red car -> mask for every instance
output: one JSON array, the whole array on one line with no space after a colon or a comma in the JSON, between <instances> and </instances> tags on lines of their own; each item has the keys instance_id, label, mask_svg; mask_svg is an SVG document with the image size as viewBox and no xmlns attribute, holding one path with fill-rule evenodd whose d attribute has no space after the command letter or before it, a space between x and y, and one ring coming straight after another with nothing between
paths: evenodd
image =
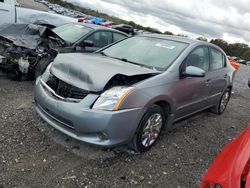
<instances>
[{"instance_id":1,"label":"red car","mask_svg":"<svg viewBox=\"0 0 250 188\"><path fill-rule=\"evenodd\" d=\"M212 165L204 176L200 185L200 188L250 188L250 131L250 124L247 129L236 139L228 145L224 149L215 160Z\"/></svg>"}]
</instances>

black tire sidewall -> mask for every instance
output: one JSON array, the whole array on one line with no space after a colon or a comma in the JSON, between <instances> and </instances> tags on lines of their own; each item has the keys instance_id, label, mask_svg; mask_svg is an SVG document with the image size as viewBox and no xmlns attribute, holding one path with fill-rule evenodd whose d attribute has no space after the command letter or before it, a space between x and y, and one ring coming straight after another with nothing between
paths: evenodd
<instances>
[{"instance_id":1,"label":"black tire sidewall","mask_svg":"<svg viewBox=\"0 0 250 188\"><path fill-rule=\"evenodd\" d=\"M231 96L231 92L229 88L227 88L224 92L220 99L218 106L218 114L221 114L225 111ZM221 107L220 109L221 105L221 102L224 96L228 91L229 97L229 98L225 107L223 111L221 111Z\"/></svg>"}]
</instances>

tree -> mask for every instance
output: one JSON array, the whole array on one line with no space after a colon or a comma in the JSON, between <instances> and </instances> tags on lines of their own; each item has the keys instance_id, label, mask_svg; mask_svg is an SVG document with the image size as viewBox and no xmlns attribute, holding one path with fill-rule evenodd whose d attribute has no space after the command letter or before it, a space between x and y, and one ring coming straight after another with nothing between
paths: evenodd
<instances>
[{"instance_id":1,"label":"tree","mask_svg":"<svg viewBox=\"0 0 250 188\"><path fill-rule=\"evenodd\" d=\"M177 34L177 36L188 38L188 36L183 34Z\"/></svg>"},{"instance_id":2,"label":"tree","mask_svg":"<svg viewBox=\"0 0 250 188\"><path fill-rule=\"evenodd\" d=\"M232 56L236 56L242 58L244 58L244 53L249 50L249 46L247 44L241 43L235 43L233 44L229 44L228 49L228 54Z\"/></svg>"},{"instance_id":3,"label":"tree","mask_svg":"<svg viewBox=\"0 0 250 188\"><path fill-rule=\"evenodd\" d=\"M209 40L206 38L201 36L195 39L197 39L198 40L207 42Z\"/></svg>"},{"instance_id":4,"label":"tree","mask_svg":"<svg viewBox=\"0 0 250 188\"><path fill-rule=\"evenodd\" d=\"M173 33L169 31L165 31L164 34L169 35L175 35Z\"/></svg>"},{"instance_id":5,"label":"tree","mask_svg":"<svg viewBox=\"0 0 250 188\"><path fill-rule=\"evenodd\" d=\"M250 49L246 50L243 54L243 59L248 60L250 60Z\"/></svg>"},{"instance_id":6,"label":"tree","mask_svg":"<svg viewBox=\"0 0 250 188\"><path fill-rule=\"evenodd\" d=\"M228 55L228 43L222 39L213 39L209 42L216 45L223 49Z\"/></svg>"}]
</instances>

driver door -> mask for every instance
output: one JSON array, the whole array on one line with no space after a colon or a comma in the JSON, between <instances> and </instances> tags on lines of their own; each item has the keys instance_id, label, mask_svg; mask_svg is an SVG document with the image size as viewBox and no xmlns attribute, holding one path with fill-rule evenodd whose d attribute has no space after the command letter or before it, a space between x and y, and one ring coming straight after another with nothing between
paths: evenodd
<instances>
[{"instance_id":1,"label":"driver door","mask_svg":"<svg viewBox=\"0 0 250 188\"><path fill-rule=\"evenodd\" d=\"M197 67L202 69L206 72L205 77L188 77L180 78L180 79L176 85L176 91L178 94L176 97L176 107L177 105L176 114L176 119L179 119L185 117L201 110L207 106L208 104L208 96L210 92L211 88L211 80L209 74L207 74L209 70L209 51L208 47L204 46L203 46L195 48L191 53L190 53L182 64L181 67L181 72L185 71L186 67L191 66Z\"/></svg>"},{"instance_id":2,"label":"driver door","mask_svg":"<svg viewBox=\"0 0 250 188\"><path fill-rule=\"evenodd\" d=\"M112 43L112 32L106 31L96 31L96 32L92 34L87 38L84 40L87 40L92 41L94 45L92 47L88 47L86 46L84 51L87 52L91 52L91 53L96 51Z\"/></svg>"}]
</instances>

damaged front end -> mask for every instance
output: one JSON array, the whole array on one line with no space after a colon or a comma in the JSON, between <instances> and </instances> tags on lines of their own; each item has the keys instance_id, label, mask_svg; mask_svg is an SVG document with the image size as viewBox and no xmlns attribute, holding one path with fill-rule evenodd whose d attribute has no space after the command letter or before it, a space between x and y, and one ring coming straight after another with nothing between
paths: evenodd
<instances>
[{"instance_id":1,"label":"damaged front end","mask_svg":"<svg viewBox=\"0 0 250 188\"><path fill-rule=\"evenodd\" d=\"M78 102L82 101L85 97L92 94L97 96L107 98L107 94L110 98L110 95L116 93L118 97L122 94L117 94L117 92L125 92L133 88L135 84L159 74L159 71L153 70L124 63L111 58L105 58L105 62L101 60L101 56L93 54L73 54L59 54L53 62L47 69L41 77L40 82L44 89L53 99L62 101L67 102ZM112 111L113 107L111 104L108 109ZM70 64L68 62L70 58L72 60ZM89 107L92 106L91 102ZM114 100L116 104L118 102ZM98 102L100 103L101 98ZM95 105L92 107L97 107ZM105 73L102 71L105 70Z\"/></svg>"},{"instance_id":2,"label":"damaged front end","mask_svg":"<svg viewBox=\"0 0 250 188\"><path fill-rule=\"evenodd\" d=\"M36 72L41 72L41 66L43 70L57 55L56 47L63 45L63 41L56 36L53 32L45 27L35 25L31 24L8 24L0 28L0 56L4 57L5 61L0 61L0 68L1 68L9 72L14 79L18 80L29 79L33 79Z\"/></svg>"}]
</instances>

